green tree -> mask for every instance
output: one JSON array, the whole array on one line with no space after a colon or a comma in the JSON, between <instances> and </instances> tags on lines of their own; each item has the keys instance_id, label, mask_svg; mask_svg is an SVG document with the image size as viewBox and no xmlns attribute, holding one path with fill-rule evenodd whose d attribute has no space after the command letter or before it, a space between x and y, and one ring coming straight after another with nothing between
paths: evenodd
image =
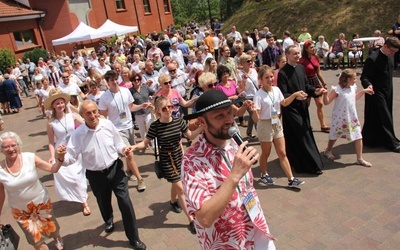
<instances>
[{"instance_id":1,"label":"green tree","mask_svg":"<svg viewBox=\"0 0 400 250\"><path fill-rule=\"evenodd\" d=\"M1 48L0 51L0 69L3 74L5 73L6 68L12 65L13 66L15 65L16 59L14 52L8 48Z\"/></svg>"},{"instance_id":2,"label":"green tree","mask_svg":"<svg viewBox=\"0 0 400 250\"><path fill-rule=\"evenodd\" d=\"M211 12L212 18L220 18L220 0L194 0L196 1L190 0L171 0L172 9L174 14L174 21L176 25L180 25L194 19L199 23L204 23L205 19L209 19L208 3L209 1Z\"/></svg>"},{"instance_id":3,"label":"green tree","mask_svg":"<svg viewBox=\"0 0 400 250\"><path fill-rule=\"evenodd\" d=\"M45 58L46 58L46 50L37 48L36 48L32 50L25 53L24 52L23 58L24 62L26 58L29 58L31 62L34 62L37 66L37 63L40 57Z\"/></svg>"}]
</instances>

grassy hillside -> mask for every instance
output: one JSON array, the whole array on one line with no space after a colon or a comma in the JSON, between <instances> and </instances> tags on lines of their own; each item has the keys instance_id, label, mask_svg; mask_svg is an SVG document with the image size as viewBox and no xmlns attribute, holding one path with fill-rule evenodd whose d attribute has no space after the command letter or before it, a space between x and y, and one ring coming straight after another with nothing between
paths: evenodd
<instances>
[{"instance_id":1,"label":"grassy hillside","mask_svg":"<svg viewBox=\"0 0 400 250\"><path fill-rule=\"evenodd\" d=\"M353 33L359 33L361 37L368 36L372 36L375 29L380 29L384 35L389 31L400 13L400 0L285 0L247 0L240 9L228 20L224 22L223 33L229 33L231 25L236 25L238 30L242 32L247 29L251 32L255 28L261 29L265 26L269 27L271 32L275 33L280 39L284 30L289 30L293 36L299 36L301 27L307 27L314 39L320 35L324 35L327 41L330 42L342 32L346 34L346 38L348 41Z\"/></svg>"}]
</instances>

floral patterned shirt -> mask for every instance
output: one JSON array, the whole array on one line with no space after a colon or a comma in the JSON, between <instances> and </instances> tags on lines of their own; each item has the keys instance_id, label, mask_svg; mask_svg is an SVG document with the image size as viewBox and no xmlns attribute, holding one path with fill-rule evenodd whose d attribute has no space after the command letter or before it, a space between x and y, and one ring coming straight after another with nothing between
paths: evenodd
<instances>
[{"instance_id":1,"label":"floral patterned shirt","mask_svg":"<svg viewBox=\"0 0 400 250\"><path fill-rule=\"evenodd\" d=\"M221 215L215 221L211 227L207 228L200 225L195 218L195 222L198 238L202 249L254 249L257 242L266 241L274 239L270 233L259 201L258 196L253 185L253 175L251 169L240 181L230 201ZM182 164L182 180L186 196L188 211L192 216L197 211L201 209L203 203L210 199L217 191L229 174L237 148L236 144L233 140L223 149L210 144L202 134L198 141L186 151ZM253 222L243 204L242 199L251 191L259 208L259 212ZM229 163L224 160L228 159Z\"/></svg>"}]
</instances>

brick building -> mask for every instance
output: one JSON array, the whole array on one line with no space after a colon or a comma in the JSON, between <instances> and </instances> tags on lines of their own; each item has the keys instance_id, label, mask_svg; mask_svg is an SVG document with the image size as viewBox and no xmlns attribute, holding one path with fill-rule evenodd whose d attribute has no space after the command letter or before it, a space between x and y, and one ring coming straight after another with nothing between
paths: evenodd
<instances>
[{"instance_id":1,"label":"brick building","mask_svg":"<svg viewBox=\"0 0 400 250\"><path fill-rule=\"evenodd\" d=\"M18 0L14 1L10 0L0 0L0 47L7 47L13 49L18 57L22 57L23 53L36 47L53 50L52 41L67 35L71 32L82 22L94 28L98 28L108 19L119 24L131 26L138 26L139 33L144 34L156 31L158 32L167 28L167 26L173 24L173 18L170 0L51 0ZM74 44L57 46L56 51L63 49L71 51ZM94 41L87 41L80 44L83 46L89 46Z\"/></svg>"}]
</instances>

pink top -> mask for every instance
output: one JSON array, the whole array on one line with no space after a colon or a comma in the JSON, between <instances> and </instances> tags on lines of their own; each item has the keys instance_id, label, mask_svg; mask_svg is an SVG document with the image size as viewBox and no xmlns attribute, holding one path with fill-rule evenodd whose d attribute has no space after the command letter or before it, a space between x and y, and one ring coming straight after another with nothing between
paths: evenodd
<instances>
[{"instance_id":1,"label":"pink top","mask_svg":"<svg viewBox=\"0 0 400 250\"><path fill-rule=\"evenodd\" d=\"M303 58L305 57L300 58L299 63L303 65L305 69L306 76L309 78L316 76L316 70L318 69L319 65L319 60L314 56L310 57L312 58Z\"/></svg>"},{"instance_id":2,"label":"pink top","mask_svg":"<svg viewBox=\"0 0 400 250\"><path fill-rule=\"evenodd\" d=\"M237 95L237 85L235 81L230 81L232 80L228 81L230 83L230 87L228 88L220 84L219 83L216 87L216 89L221 91L227 95L229 97L236 95Z\"/></svg>"},{"instance_id":3,"label":"pink top","mask_svg":"<svg viewBox=\"0 0 400 250\"><path fill-rule=\"evenodd\" d=\"M124 87L129 89L130 88L133 86L131 82L128 83L122 82L118 85L121 87Z\"/></svg>"}]
</instances>

